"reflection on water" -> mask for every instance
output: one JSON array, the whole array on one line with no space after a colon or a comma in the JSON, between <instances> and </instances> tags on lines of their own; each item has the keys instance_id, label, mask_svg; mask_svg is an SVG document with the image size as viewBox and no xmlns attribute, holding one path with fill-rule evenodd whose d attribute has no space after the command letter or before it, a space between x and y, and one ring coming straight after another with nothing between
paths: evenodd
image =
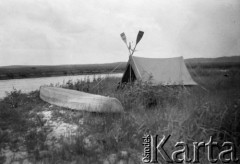
<instances>
[{"instance_id":1,"label":"reflection on water","mask_svg":"<svg viewBox=\"0 0 240 164\"><path fill-rule=\"evenodd\" d=\"M106 74L88 75L84 75L68 76L50 77L33 78L23 79L18 79L4 80L0 80L0 98L2 98L7 95L6 94L5 92L9 92L13 90L13 88L17 88L15 89L20 90L25 93L36 90L38 90L40 86L45 85L54 84L63 84L70 80L74 81L72 82L79 80L85 80L89 79L91 81L95 78L97 78L102 77L100 78L109 77L121 77L122 75L122 73L116 73L114 74Z\"/></svg>"}]
</instances>

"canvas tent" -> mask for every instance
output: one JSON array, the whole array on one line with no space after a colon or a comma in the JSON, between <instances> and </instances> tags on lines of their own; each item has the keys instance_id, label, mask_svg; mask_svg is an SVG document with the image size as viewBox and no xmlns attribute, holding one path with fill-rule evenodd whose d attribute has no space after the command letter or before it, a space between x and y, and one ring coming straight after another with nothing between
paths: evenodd
<instances>
[{"instance_id":1,"label":"canvas tent","mask_svg":"<svg viewBox=\"0 0 240 164\"><path fill-rule=\"evenodd\" d=\"M144 82L149 81L151 81L153 85L160 85L158 84L167 85L197 85L197 83L192 79L184 62L183 57L165 58L148 58L138 57L130 55L129 58L126 69L123 75L121 82L124 83L137 80L140 80Z\"/></svg>"}]
</instances>

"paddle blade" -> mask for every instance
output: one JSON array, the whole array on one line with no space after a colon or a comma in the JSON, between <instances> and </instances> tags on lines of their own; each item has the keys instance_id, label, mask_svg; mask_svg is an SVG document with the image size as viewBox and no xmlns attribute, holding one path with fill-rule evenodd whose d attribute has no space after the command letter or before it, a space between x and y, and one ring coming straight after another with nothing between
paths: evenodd
<instances>
[{"instance_id":1,"label":"paddle blade","mask_svg":"<svg viewBox=\"0 0 240 164\"><path fill-rule=\"evenodd\" d=\"M143 31L139 31L137 37L136 43L137 45L142 38L144 33Z\"/></svg>"},{"instance_id":2,"label":"paddle blade","mask_svg":"<svg viewBox=\"0 0 240 164\"><path fill-rule=\"evenodd\" d=\"M125 43L126 45L127 43L127 39L125 33L124 32L120 34L120 35L122 39Z\"/></svg>"}]
</instances>

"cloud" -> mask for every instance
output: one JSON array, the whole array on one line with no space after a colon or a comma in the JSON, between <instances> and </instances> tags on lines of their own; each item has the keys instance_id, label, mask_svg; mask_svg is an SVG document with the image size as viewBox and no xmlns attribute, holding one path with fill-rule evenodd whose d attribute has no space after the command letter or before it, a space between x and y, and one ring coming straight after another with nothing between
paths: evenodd
<instances>
[{"instance_id":1,"label":"cloud","mask_svg":"<svg viewBox=\"0 0 240 164\"><path fill-rule=\"evenodd\" d=\"M103 0L99 1L91 0L86 1L82 0L76 1L53 0L49 1L45 0L1 0L0 5L0 65L29 64L65 64L98 63L125 61L128 59L128 52L119 35L122 32L126 32L128 41L135 41L138 30L143 30L145 33L143 39L138 45L136 55L148 57L168 57L181 55L185 57L212 57L238 55L240 54L240 21L239 17L240 13L240 2L237 0L170 0L166 1L160 0L152 0L151 3L146 0Z\"/></svg>"},{"instance_id":2,"label":"cloud","mask_svg":"<svg viewBox=\"0 0 240 164\"><path fill-rule=\"evenodd\" d=\"M194 54L198 56L208 57L229 56L236 55L240 55L239 46L240 31L239 27L240 23L239 19L240 11L240 5L235 1L220 1L217 3L208 3L204 1L199 2L194 4L191 8L193 14L189 16L189 22L185 25L183 30L180 32L179 41L179 51L185 54L190 57Z\"/></svg>"}]
</instances>

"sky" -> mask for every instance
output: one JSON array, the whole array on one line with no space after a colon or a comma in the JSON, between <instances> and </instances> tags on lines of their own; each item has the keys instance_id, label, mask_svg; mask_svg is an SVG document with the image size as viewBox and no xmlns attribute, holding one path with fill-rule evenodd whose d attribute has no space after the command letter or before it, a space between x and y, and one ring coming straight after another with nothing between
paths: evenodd
<instances>
[{"instance_id":1,"label":"sky","mask_svg":"<svg viewBox=\"0 0 240 164\"><path fill-rule=\"evenodd\" d=\"M129 53L126 46L120 37L120 33L125 32L128 42L135 44L137 34L139 30L144 31L144 35L136 49L135 56L164 58L179 56L186 58L233 56L240 55L240 0L20 0L0 0L0 66L13 65L47 65L76 64L105 63L127 61Z\"/></svg>"}]
</instances>

